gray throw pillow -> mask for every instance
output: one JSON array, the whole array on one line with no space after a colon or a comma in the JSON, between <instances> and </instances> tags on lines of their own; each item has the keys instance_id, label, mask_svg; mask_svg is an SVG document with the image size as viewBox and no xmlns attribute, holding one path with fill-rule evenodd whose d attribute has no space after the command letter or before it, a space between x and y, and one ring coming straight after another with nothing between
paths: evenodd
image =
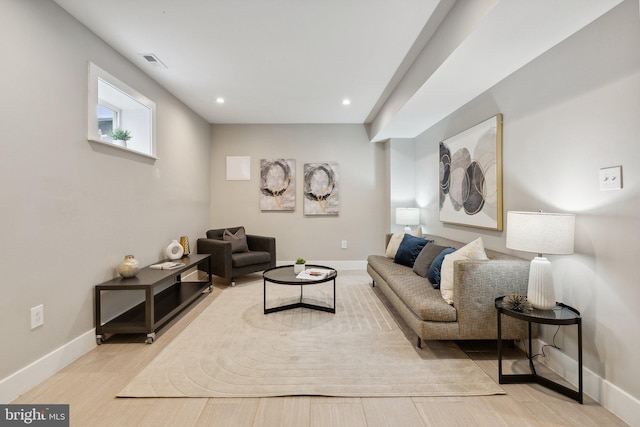
<instances>
[{"instance_id":1,"label":"gray throw pillow","mask_svg":"<svg viewBox=\"0 0 640 427\"><path fill-rule=\"evenodd\" d=\"M416 258L413 267L413 271L418 275L426 278L431 265L433 261L446 247L437 245L433 243L428 243L421 251Z\"/></svg>"},{"instance_id":2,"label":"gray throw pillow","mask_svg":"<svg viewBox=\"0 0 640 427\"><path fill-rule=\"evenodd\" d=\"M232 253L245 252L249 251L246 236L244 228L239 228L236 233L232 233L226 229L224 230L223 239L225 241L231 241Z\"/></svg>"}]
</instances>

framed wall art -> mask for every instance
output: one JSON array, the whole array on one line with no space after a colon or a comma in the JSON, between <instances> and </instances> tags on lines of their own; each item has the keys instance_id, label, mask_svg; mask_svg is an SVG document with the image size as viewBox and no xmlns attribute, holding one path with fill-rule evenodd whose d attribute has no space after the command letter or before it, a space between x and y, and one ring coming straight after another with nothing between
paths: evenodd
<instances>
[{"instance_id":1,"label":"framed wall art","mask_svg":"<svg viewBox=\"0 0 640 427\"><path fill-rule=\"evenodd\" d=\"M339 199L339 169L337 163L308 163L304 164L304 202L303 206L305 215L338 215L340 206Z\"/></svg>"},{"instance_id":2,"label":"framed wall art","mask_svg":"<svg viewBox=\"0 0 640 427\"><path fill-rule=\"evenodd\" d=\"M228 181L233 180L251 180L250 167L251 162L250 160L250 156L226 156L226 178Z\"/></svg>"},{"instance_id":3,"label":"framed wall art","mask_svg":"<svg viewBox=\"0 0 640 427\"><path fill-rule=\"evenodd\" d=\"M260 159L260 209L263 211L294 211L296 203L296 181L295 177L296 167L296 161L293 159Z\"/></svg>"},{"instance_id":4,"label":"framed wall art","mask_svg":"<svg viewBox=\"0 0 640 427\"><path fill-rule=\"evenodd\" d=\"M501 231L503 226L502 221L502 114L497 115L440 143L439 152L440 219L442 222Z\"/></svg>"}]
</instances>

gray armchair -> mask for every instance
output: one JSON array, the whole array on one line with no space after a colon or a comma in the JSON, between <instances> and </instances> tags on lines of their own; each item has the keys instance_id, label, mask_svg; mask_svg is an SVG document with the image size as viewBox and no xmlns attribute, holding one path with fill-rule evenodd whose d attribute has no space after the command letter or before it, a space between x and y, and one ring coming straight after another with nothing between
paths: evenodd
<instances>
[{"instance_id":1,"label":"gray armchair","mask_svg":"<svg viewBox=\"0 0 640 427\"><path fill-rule=\"evenodd\" d=\"M206 232L206 238L197 239L197 254L211 254L211 273L231 281L232 286L235 286L235 278L242 275L265 270L276 266L276 242L274 237L269 237L245 234L244 227L233 227L225 229L213 229ZM201 266L202 271L206 271L206 266Z\"/></svg>"}]
</instances>

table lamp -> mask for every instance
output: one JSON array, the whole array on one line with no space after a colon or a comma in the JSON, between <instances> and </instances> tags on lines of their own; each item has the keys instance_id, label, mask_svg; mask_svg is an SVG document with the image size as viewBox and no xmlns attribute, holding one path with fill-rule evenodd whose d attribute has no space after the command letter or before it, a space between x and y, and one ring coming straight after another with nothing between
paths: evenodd
<instances>
[{"instance_id":1,"label":"table lamp","mask_svg":"<svg viewBox=\"0 0 640 427\"><path fill-rule=\"evenodd\" d=\"M396 224L405 225L404 231L407 232L411 231L410 226L413 225L418 225L420 222L420 213L418 208L396 208Z\"/></svg>"},{"instance_id":2,"label":"table lamp","mask_svg":"<svg viewBox=\"0 0 640 427\"><path fill-rule=\"evenodd\" d=\"M555 294L550 261L542 255L545 254L557 255L564 254L572 254L574 249L574 238L575 218L574 214L532 212L524 212L508 211L507 218L506 248L539 254L531 262L529 277L527 297L534 308L546 310L552 308L556 305Z\"/></svg>"}]
</instances>

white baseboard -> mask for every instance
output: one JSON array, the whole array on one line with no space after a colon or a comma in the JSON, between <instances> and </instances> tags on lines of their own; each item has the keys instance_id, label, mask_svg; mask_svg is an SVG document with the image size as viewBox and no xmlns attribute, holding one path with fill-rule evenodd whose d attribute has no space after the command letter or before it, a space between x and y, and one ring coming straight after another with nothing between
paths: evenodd
<instances>
[{"instance_id":1,"label":"white baseboard","mask_svg":"<svg viewBox=\"0 0 640 427\"><path fill-rule=\"evenodd\" d=\"M587 368L583 367L583 389L584 393L599 403L608 410L627 423L632 426L640 426L640 400L606 380ZM562 352L552 347L546 347L545 350L546 357L536 359L551 369L577 388L578 386L578 362ZM542 346L548 344L539 339L533 341L533 354L541 353Z\"/></svg>"},{"instance_id":2,"label":"white baseboard","mask_svg":"<svg viewBox=\"0 0 640 427\"><path fill-rule=\"evenodd\" d=\"M359 270L366 271L367 261L365 260L356 260L354 261L306 261L310 264L314 264L327 266L333 268L337 270ZM294 264L295 261L277 261L277 266L289 265Z\"/></svg>"},{"instance_id":3,"label":"white baseboard","mask_svg":"<svg viewBox=\"0 0 640 427\"><path fill-rule=\"evenodd\" d=\"M95 347L96 343L95 329L94 328L60 347L0 381L0 404L7 404L37 385L77 359Z\"/></svg>"}]
</instances>

